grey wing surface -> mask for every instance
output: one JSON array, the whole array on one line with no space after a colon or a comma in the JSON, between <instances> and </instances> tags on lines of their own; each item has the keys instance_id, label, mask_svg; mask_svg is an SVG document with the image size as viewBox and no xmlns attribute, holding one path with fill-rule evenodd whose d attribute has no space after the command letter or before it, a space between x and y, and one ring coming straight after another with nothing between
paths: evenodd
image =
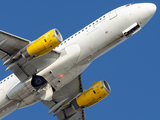
<instances>
[{"instance_id":1,"label":"grey wing surface","mask_svg":"<svg viewBox=\"0 0 160 120\"><path fill-rule=\"evenodd\" d=\"M74 114L72 112L72 110L71 109L67 109L65 110L60 112L57 116L58 120L85 120L85 115L84 110L81 110L77 112ZM74 115L69 115L72 114Z\"/></svg>"},{"instance_id":2,"label":"grey wing surface","mask_svg":"<svg viewBox=\"0 0 160 120\"><path fill-rule=\"evenodd\" d=\"M54 116L56 115L58 119L59 120L85 120L84 110L77 111L76 112L70 104L71 101L75 98L81 93L83 92L82 83L81 75L79 75L79 76L63 87L58 91L54 92L53 96L53 100L51 101L40 101L50 109L48 113L54 112Z\"/></svg>"},{"instance_id":3,"label":"grey wing surface","mask_svg":"<svg viewBox=\"0 0 160 120\"><path fill-rule=\"evenodd\" d=\"M15 54L23 48L29 44L30 44L30 41L25 39L11 34L0 30L0 60L1 58L4 62L5 61L10 57Z\"/></svg>"}]
</instances>

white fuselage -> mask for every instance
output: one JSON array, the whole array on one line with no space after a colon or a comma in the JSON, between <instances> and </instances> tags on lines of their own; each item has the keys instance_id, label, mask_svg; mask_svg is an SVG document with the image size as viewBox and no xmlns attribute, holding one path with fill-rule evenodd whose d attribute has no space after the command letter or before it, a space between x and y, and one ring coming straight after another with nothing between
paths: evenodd
<instances>
[{"instance_id":1,"label":"white fuselage","mask_svg":"<svg viewBox=\"0 0 160 120\"><path fill-rule=\"evenodd\" d=\"M61 43L55 50L60 51L61 53L60 57L52 64L43 70L36 75L42 76L46 79L51 86L57 91L60 89L83 72L94 59L95 59L115 46L122 42L129 37L142 28L151 18L155 12L156 8L154 4L145 3L139 4L127 5L120 7L104 15L96 20ZM19 79L13 74L8 77L0 82L0 118L2 118L18 108L24 107L32 104L41 100L37 95L35 90L31 85L29 79L26 83L21 83ZM129 27L136 24L137 26L133 29ZM127 34L126 31L130 31Z\"/></svg>"}]
</instances>

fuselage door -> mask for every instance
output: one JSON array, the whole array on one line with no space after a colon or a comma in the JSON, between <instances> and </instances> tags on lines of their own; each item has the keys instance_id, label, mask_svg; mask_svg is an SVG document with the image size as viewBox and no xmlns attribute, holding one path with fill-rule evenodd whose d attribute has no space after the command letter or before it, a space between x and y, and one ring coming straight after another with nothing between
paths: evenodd
<instances>
[{"instance_id":1,"label":"fuselage door","mask_svg":"<svg viewBox=\"0 0 160 120\"><path fill-rule=\"evenodd\" d=\"M116 13L116 10L112 10L112 11L108 13L109 17L109 20L111 20L117 16L119 15Z\"/></svg>"}]
</instances>

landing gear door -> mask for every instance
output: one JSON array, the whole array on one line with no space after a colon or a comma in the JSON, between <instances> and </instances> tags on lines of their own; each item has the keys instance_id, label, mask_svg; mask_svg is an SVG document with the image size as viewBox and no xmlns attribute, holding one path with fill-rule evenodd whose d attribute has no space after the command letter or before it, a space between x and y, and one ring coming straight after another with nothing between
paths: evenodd
<instances>
[{"instance_id":1,"label":"landing gear door","mask_svg":"<svg viewBox=\"0 0 160 120\"><path fill-rule=\"evenodd\" d=\"M116 10L112 10L112 11L108 13L109 17L109 20L111 20L119 15L116 13Z\"/></svg>"},{"instance_id":2,"label":"landing gear door","mask_svg":"<svg viewBox=\"0 0 160 120\"><path fill-rule=\"evenodd\" d=\"M127 38L133 35L141 29L140 25L137 23L135 23L133 24L126 29L122 32Z\"/></svg>"}]
</instances>

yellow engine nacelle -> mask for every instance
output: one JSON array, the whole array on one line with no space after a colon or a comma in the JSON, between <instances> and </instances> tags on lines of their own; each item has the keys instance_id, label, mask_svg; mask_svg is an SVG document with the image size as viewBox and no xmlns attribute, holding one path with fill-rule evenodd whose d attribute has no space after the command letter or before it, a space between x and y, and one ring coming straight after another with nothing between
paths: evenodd
<instances>
[{"instance_id":1,"label":"yellow engine nacelle","mask_svg":"<svg viewBox=\"0 0 160 120\"><path fill-rule=\"evenodd\" d=\"M59 45L63 40L63 39L60 33L57 29L53 29L51 30L40 37L29 45L25 50L25 51L22 52L22 57L23 57L29 60L33 58L38 57L47 53Z\"/></svg>"},{"instance_id":2,"label":"yellow engine nacelle","mask_svg":"<svg viewBox=\"0 0 160 120\"><path fill-rule=\"evenodd\" d=\"M104 80L97 82L93 83L92 82L93 86L83 92L78 98L74 99L71 103L72 105L75 109L76 110L80 110L84 108L89 107L95 104L107 96L108 96L111 91L110 87L108 83L105 81Z\"/></svg>"}]
</instances>

